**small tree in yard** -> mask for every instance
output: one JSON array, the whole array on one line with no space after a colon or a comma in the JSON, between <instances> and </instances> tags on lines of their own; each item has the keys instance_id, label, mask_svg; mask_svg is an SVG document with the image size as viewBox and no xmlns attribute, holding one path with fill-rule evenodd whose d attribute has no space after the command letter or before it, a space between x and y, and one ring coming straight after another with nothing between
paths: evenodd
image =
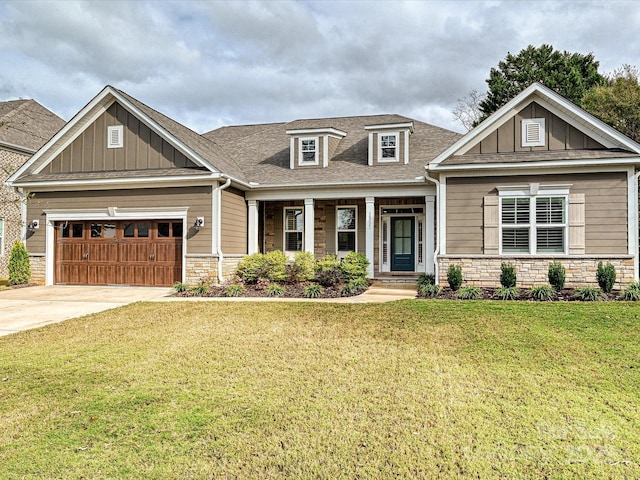
<instances>
[{"instance_id":1,"label":"small tree in yard","mask_svg":"<svg viewBox=\"0 0 640 480\"><path fill-rule=\"evenodd\" d=\"M548 275L548 279L550 284L556 291L560 291L564 288L566 272L564 266L558 261L553 261L549 263Z\"/></svg>"},{"instance_id":2,"label":"small tree in yard","mask_svg":"<svg viewBox=\"0 0 640 480\"><path fill-rule=\"evenodd\" d=\"M8 267L9 271L9 284L14 285L20 285L28 283L31 276L31 271L28 253L23 243L17 240L16 240L12 248Z\"/></svg>"},{"instance_id":3,"label":"small tree in yard","mask_svg":"<svg viewBox=\"0 0 640 480\"><path fill-rule=\"evenodd\" d=\"M510 263L503 262L501 265L501 269L500 282L503 288L512 288L516 286L517 277L514 265Z\"/></svg>"},{"instance_id":4,"label":"small tree in yard","mask_svg":"<svg viewBox=\"0 0 640 480\"><path fill-rule=\"evenodd\" d=\"M602 291L606 293L610 293L616 280L616 271L614 266L609 262L604 266L601 260L598 264L596 276L597 281Z\"/></svg>"},{"instance_id":5,"label":"small tree in yard","mask_svg":"<svg viewBox=\"0 0 640 480\"><path fill-rule=\"evenodd\" d=\"M463 279L462 274L462 265L453 265L453 264L449 266L447 274L447 279L450 287L452 291L457 291L460 287L462 283Z\"/></svg>"}]
</instances>

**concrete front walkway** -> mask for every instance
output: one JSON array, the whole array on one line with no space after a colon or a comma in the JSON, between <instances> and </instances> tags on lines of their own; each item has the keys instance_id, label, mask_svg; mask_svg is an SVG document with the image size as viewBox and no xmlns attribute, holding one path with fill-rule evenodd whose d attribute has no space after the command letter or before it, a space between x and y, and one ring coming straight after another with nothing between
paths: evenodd
<instances>
[{"instance_id":1,"label":"concrete front walkway","mask_svg":"<svg viewBox=\"0 0 640 480\"><path fill-rule=\"evenodd\" d=\"M287 298L249 298L173 297L173 288L129 287L78 286L41 286L13 289L0 292L0 336L34 328L122 306L139 301L169 302L202 301L262 301L344 303L381 303L395 300L415 298L416 290L407 286L389 286L374 284L364 294L357 296L325 299Z\"/></svg>"},{"instance_id":2,"label":"concrete front walkway","mask_svg":"<svg viewBox=\"0 0 640 480\"><path fill-rule=\"evenodd\" d=\"M0 292L0 336L59 322L69 319L126 305L134 302L151 300L174 293L172 288L124 287L82 286L60 286L38 286L13 289Z\"/></svg>"}]
</instances>

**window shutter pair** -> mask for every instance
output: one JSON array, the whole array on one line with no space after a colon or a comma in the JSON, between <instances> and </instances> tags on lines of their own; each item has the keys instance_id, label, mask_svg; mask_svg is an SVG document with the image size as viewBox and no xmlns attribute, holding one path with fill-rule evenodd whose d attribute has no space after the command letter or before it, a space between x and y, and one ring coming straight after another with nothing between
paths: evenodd
<instances>
[{"instance_id":1,"label":"window shutter pair","mask_svg":"<svg viewBox=\"0 0 640 480\"><path fill-rule=\"evenodd\" d=\"M569 254L576 255L585 254L585 194L569 194ZM496 195L489 195L484 197L484 254L489 255L495 255L499 254L499 237L500 233L499 224L499 197Z\"/></svg>"}]
</instances>

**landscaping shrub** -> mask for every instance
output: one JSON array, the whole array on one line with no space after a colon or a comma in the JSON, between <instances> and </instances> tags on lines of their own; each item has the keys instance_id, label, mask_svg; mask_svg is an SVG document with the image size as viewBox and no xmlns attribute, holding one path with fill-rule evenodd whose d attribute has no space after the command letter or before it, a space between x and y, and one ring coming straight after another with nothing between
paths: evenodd
<instances>
[{"instance_id":1,"label":"landscaping shrub","mask_svg":"<svg viewBox=\"0 0 640 480\"><path fill-rule=\"evenodd\" d=\"M500 282L503 288L512 288L516 287L517 278L514 264L502 262L501 267Z\"/></svg>"},{"instance_id":2,"label":"landscaping shrub","mask_svg":"<svg viewBox=\"0 0 640 480\"><path fill-rule=\"evenodd\" d=\"M460 289L458 293L458 299L468 300L475 299L479 298L482 294L481 290L477 287L473 286L468 286Z\"/></svg>"},{"instance_id":3,"label":"landscaping shrub","mask_svg":"<svg viewBox=\"0 0 640 480\"><path fill-rule=\"evenodd\" d=\"M180 282L176 282L173 286L177 293L182 293L187 291L188 290L188 286L184 283Z\"/></svg>"},{"instance_id":4,"label":"landscaping shrub","mask_svg":"<svg viewBox=\"0 0 640 480\"><path fill-rule=\"evenodd\" d=\"M367 268L369 265L369 261L364 254L356 252L349 252L344 258L340 266L343 278L348 281L358 278L367 278Z\"/></svg>"},{"instance_id":5,"label":"landscaping shrub","mask_svg":"<svg viewBox=\"0 0 640 480\"><path fill-rule=\"evenodd\" d=\"M244 292L244 288L242 285L238 284L229 284L231 285L226 286L224 290L224 295L227 297L237 297L243 294Z\"/></svg>"},{"instance_id":6,"label":"landscaping shrub","mask_svg":"<svg viewBox=\"0 0 640 480\"><path fill-rule=\"evenodd\" d=\"M495 297L501 300L514 300L518 298L518 294L519 290L516 286L504 286L497 289L495 293Z\"/></svg>"},{"instance_id":7,"label":"landscaping shrub","mask_svg":"<svg viewBox=\"0 0 640 480\"><path fill-rule=\"evenodd\" d=\"M255 253L245 257L239 262L236 273L242 280L244 282L248 284L255 284L260 277L265 277L266 267L266 259L264 255L260 253Z\"/></svg>"},{"instance_id":8,"label":"landscaping shrub","mask_svg":"<svg viewBox=\"0 0 640 480\"><path fill-rule=\"evenodd\" d=\"M450 265L448 269L447 275L447 279L451 290L456 291L460 288L463 279L462 276L462 265Z\"/></svg>"},{"instance_id":9,"label":"landscaping shrub","mask_svg":"<svg viewBox=\"0 0 640 480\"><path fill-rule=\"evenodd\" d=\"M583 301L598 301L601 297L601 293L600 289L591 286L576 288L576 299Z\"/></svg>"},{"instance_id":10,"label":"landscaping shrub","mask_svg":"<svg viewBox=\"0 0 640 480\"><path fill-rule=\"evenodd\" d=\"M633 282L626 287L621 293L621 299L628 301L636 301L640 300L640 282Z\"/></svg>"},{"instance_id":11,"label":"landscaping shrub","mask_svg":"<svg viewBox=\"0 0 640 480\"><path fill-rule=\"evenodd\" d=\"M417 282L418 286L418 291L422 287L426 285L435 285L435 274L421 274L418 278Z\"/></svg>"},{"instance_id":12,"label":"landscaping shrub","mask_svg":"<svg viewBox=\"0 0 640 480\"><path fill-rule=\"evenodd\" d=\"M324 289L321 285L313 284L306 286L303 292L304 297L309 298L316 298L320 297L323 293Z\"/></svg>"},{"instance_id":13,"label":"landscaping shrub","mask_svg":"<svg viewBox=\"0 0 640 480\"><path fill-rule=\"evenodd\" d=\"M195 286L190 289L190 292L192 295L199 296L203 295L207 293L209 289L207 285L201 284L196 286Z\"/></svg>"},{"instance_id":14,"label":"landscaping shrub","mask_svg":"<svg viewBox=\"0 0 640 480\"><path fill-rule=\"evenodd\" d=\"M548 280L550 284L556 291L560 291L564 288L566 272L565 271L565 267L558 261L553 261L549 263L548 276Z\"/></svg>"},{"instance_id":15,"label":"landscaping shrub","mask_svg":"<svg viewBox=\"0 0 640 480\"><path fill-rule=\"evenodd\" d=\"M323 258L316 262L316 272L315 279L321 286L328 287L336 285L342 282L342 272L340 268L340 262L335 255L325 255Z\"/></svg>"},{"instance_id":16,"label":"landscaping shrub","mask_svg":"<svg viewBox=\"0 0 640 480\"><path fill-rule=\"evenodd\" d=\"M266 290L266 293L268 297L280 296L284 294L284 289L281 285L274 283L268 286Z\"/></svg>"},{"instance_id":17,"label":"landscaping shrub","mask_svg":"<svg viewBox=\"0 0 640 480\"><path fill-rule=\"evenodd\" d=\"M429 284L424 284L418 288L419 295L424 297L431 298L437 297L441 293L441 288L439 285Z\"/></svg>"},{"instance_id":18,"label":"landscaping shrub","mask_svg":"<svg viewBox=\"0 0 640 480\"><path fill-rule=\"evenodd\" d=\"M299 252L295 254L293 263L287 265L287 272L289 281L293 283L298 283L308 281L313 279L315 274L316 264L314 256L308 252Z\"/></svg>"},{"instance_id":19,"label":"landscaping shrub","mask_svg":"<svg viewBox=\"0 0 640 480\"><path fill-rule=\"evenodd\" d=\"M541 301L548 301L552 299L554 287L553 289L550 285L542 285L540 286L535 286L530 289L530 294L533 299Z\"/></svg>"},{"instance_id":20,"label":"landscaping shrub","mask_svg":"<svg viewBox=\"0 0 640 480\"><path fill-rule=\"evenodd\" d=\"M30 263L28 253L23 243L17 240L16 240L13 245L11 252L8 266L9 274L9 285L20 285L27 284L31 276Z\"/></svg>"},{"instance_id":21,"label":"landscaping shrub","mask_svg":"<svg viewBox=\"0 0 640 480\"><path fill-rule=\"evenodd\" d=\"M604 266L602 260L598 264L596 276L597 281L602 291L606 293L610 293L615 283L616 279L616 271L614 266L609 262Z\"/></svg>"},{"instance_id":22,"label":"landscaping shrub","mask_svg":"<svg viewBox=\"0 0 640 480\"><path fill-rule=\"evenodd\" d=\"M264 255L265 261L265 271L263 276L269 280L278 282L287 280L287 258L281 250L275 250Z\"/></svg>"}]
</instances>

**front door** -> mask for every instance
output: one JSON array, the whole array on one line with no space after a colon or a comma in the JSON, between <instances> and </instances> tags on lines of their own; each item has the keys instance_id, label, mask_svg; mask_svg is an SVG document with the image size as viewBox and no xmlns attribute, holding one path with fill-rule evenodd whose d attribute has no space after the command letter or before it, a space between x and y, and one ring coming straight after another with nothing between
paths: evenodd
<instances>
[{"instance_id":1,"label":"front door","mask_svg":"<svg viewBox=\"0 0 640 480\"><path fill-rule=\"evenodd\" d=\"M415 217L391 217L391 271L414 271L415 267Z\"/></svg>"}]
</instances>

